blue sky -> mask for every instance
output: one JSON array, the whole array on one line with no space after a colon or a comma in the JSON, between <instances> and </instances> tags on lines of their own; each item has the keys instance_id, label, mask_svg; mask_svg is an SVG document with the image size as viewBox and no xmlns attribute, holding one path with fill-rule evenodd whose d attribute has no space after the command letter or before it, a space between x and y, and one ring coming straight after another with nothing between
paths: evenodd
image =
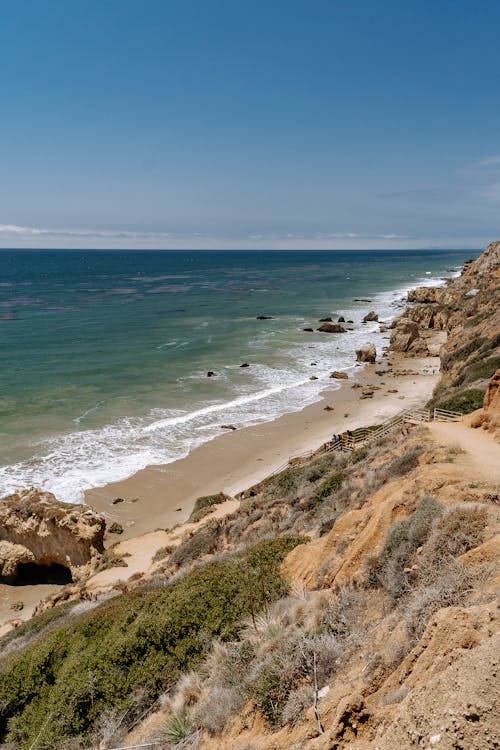
<instances>
[{"instance_id":1,"label":"blue sky","mask_svg":"<svg viewBox=\"0 0 500 750\"><path fill-rule=\"evenodd\" d=\"M0 0L0 247L279 247L479 247L500 236L500 5L498 0L125 0Z\"/></svg>"}]
</instances>

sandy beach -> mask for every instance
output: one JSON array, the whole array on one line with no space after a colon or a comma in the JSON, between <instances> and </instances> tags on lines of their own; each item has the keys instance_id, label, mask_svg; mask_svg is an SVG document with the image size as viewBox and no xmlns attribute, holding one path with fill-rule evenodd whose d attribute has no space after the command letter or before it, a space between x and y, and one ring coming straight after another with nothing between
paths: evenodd
<instances>
[{"instance_id":1,"label":"sandy beach","mask_svg":"<svg viewBox=\"0 0 500 750\"><path fill-rule=\"evenodd\" d=\"M108 534L108 544L159 529L165 529L186 521L197 497L222 491L232 496L260 481L288 461L290 457L317 448L335 433L380 422L407 408L423 405L429 398L438 380L439 360L436 356L419 359L389 352L390 368L386 356L376 364L359 366L353 376L333 388L330 381L326 381L322 399L299 412L284 415L272 422L228 432L194 450L186 457L166 465L149 466L128 479L88 491L85 498L86 503L106 516L109 525L116 521L124 528L123 535ZM352 388L355 383L364 386L369 384L378 387L371 398L361 399L361 388ZM329 405L333 410L324 410Z\"/></svg>"}]
</instances>

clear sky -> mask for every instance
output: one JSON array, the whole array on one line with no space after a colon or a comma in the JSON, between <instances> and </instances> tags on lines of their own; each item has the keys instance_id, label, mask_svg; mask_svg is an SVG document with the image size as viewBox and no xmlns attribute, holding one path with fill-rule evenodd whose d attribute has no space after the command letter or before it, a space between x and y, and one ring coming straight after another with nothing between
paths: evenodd
<instances>
[{"instance_id":1,"label":"clear sky","mask_svg":"<svg viewBox=\"0 0 500 750\"><path fill-rule=\"evenodd\" d=\"M500 235L500 0L97 0L0 0L0 247L321 247L478 247Z\"/></svg>"}]
</instances>

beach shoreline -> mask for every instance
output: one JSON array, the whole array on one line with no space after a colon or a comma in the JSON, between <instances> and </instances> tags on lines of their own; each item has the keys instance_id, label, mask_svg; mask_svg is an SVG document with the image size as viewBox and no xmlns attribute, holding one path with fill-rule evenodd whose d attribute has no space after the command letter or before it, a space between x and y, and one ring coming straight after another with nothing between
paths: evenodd
<instances>
[{"instance_id":1,"label":"beach shoreline","mask_svg":"<svg viewBox=\"0 0 500 750\"><path fill-rule=\"evenodd\" d=\"M226 432L194 449L185 457L168 464L149 466L126 479L88 490L85 495L85 503L106 517L108 528L115 522L123 529L122 535L108 533L108 544L187 522L197 497L222 492L232 497L264 479L286 463L293 456L317 449L336 433L381 422L406 409L421 406L430 398L439 378L439 360L438 356L422 358L409 357L390 351L379 357L376 364L359 366L354 376L340 382L340 388L333 389L326 384L319 400L299 411L285 414L270 422ZM362 398L362 388L369 385L375 386L373 396Z\"/></svg>"}]
</instances>

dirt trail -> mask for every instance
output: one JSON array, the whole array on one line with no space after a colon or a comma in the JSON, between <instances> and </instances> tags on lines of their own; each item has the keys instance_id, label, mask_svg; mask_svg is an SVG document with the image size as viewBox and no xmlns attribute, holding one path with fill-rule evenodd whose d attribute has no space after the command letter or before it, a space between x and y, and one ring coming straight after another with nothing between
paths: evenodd
<instances>
[{"instance_id":1,"label":"dirt trail","mask_svg":"<svg viewBox=\"0 0 500 750\"><path fill-rule=\"evenodd\" d=\"M456 458L458 462L467 462L468 466L485 481L495 484L500 484L500 445L489 435L481 430L471 428L466 422L462 423L433 422L428 425L431 432L436 439L446 444L457 444L464 450L465 454Z\"/></svg>"}]
</instances>

